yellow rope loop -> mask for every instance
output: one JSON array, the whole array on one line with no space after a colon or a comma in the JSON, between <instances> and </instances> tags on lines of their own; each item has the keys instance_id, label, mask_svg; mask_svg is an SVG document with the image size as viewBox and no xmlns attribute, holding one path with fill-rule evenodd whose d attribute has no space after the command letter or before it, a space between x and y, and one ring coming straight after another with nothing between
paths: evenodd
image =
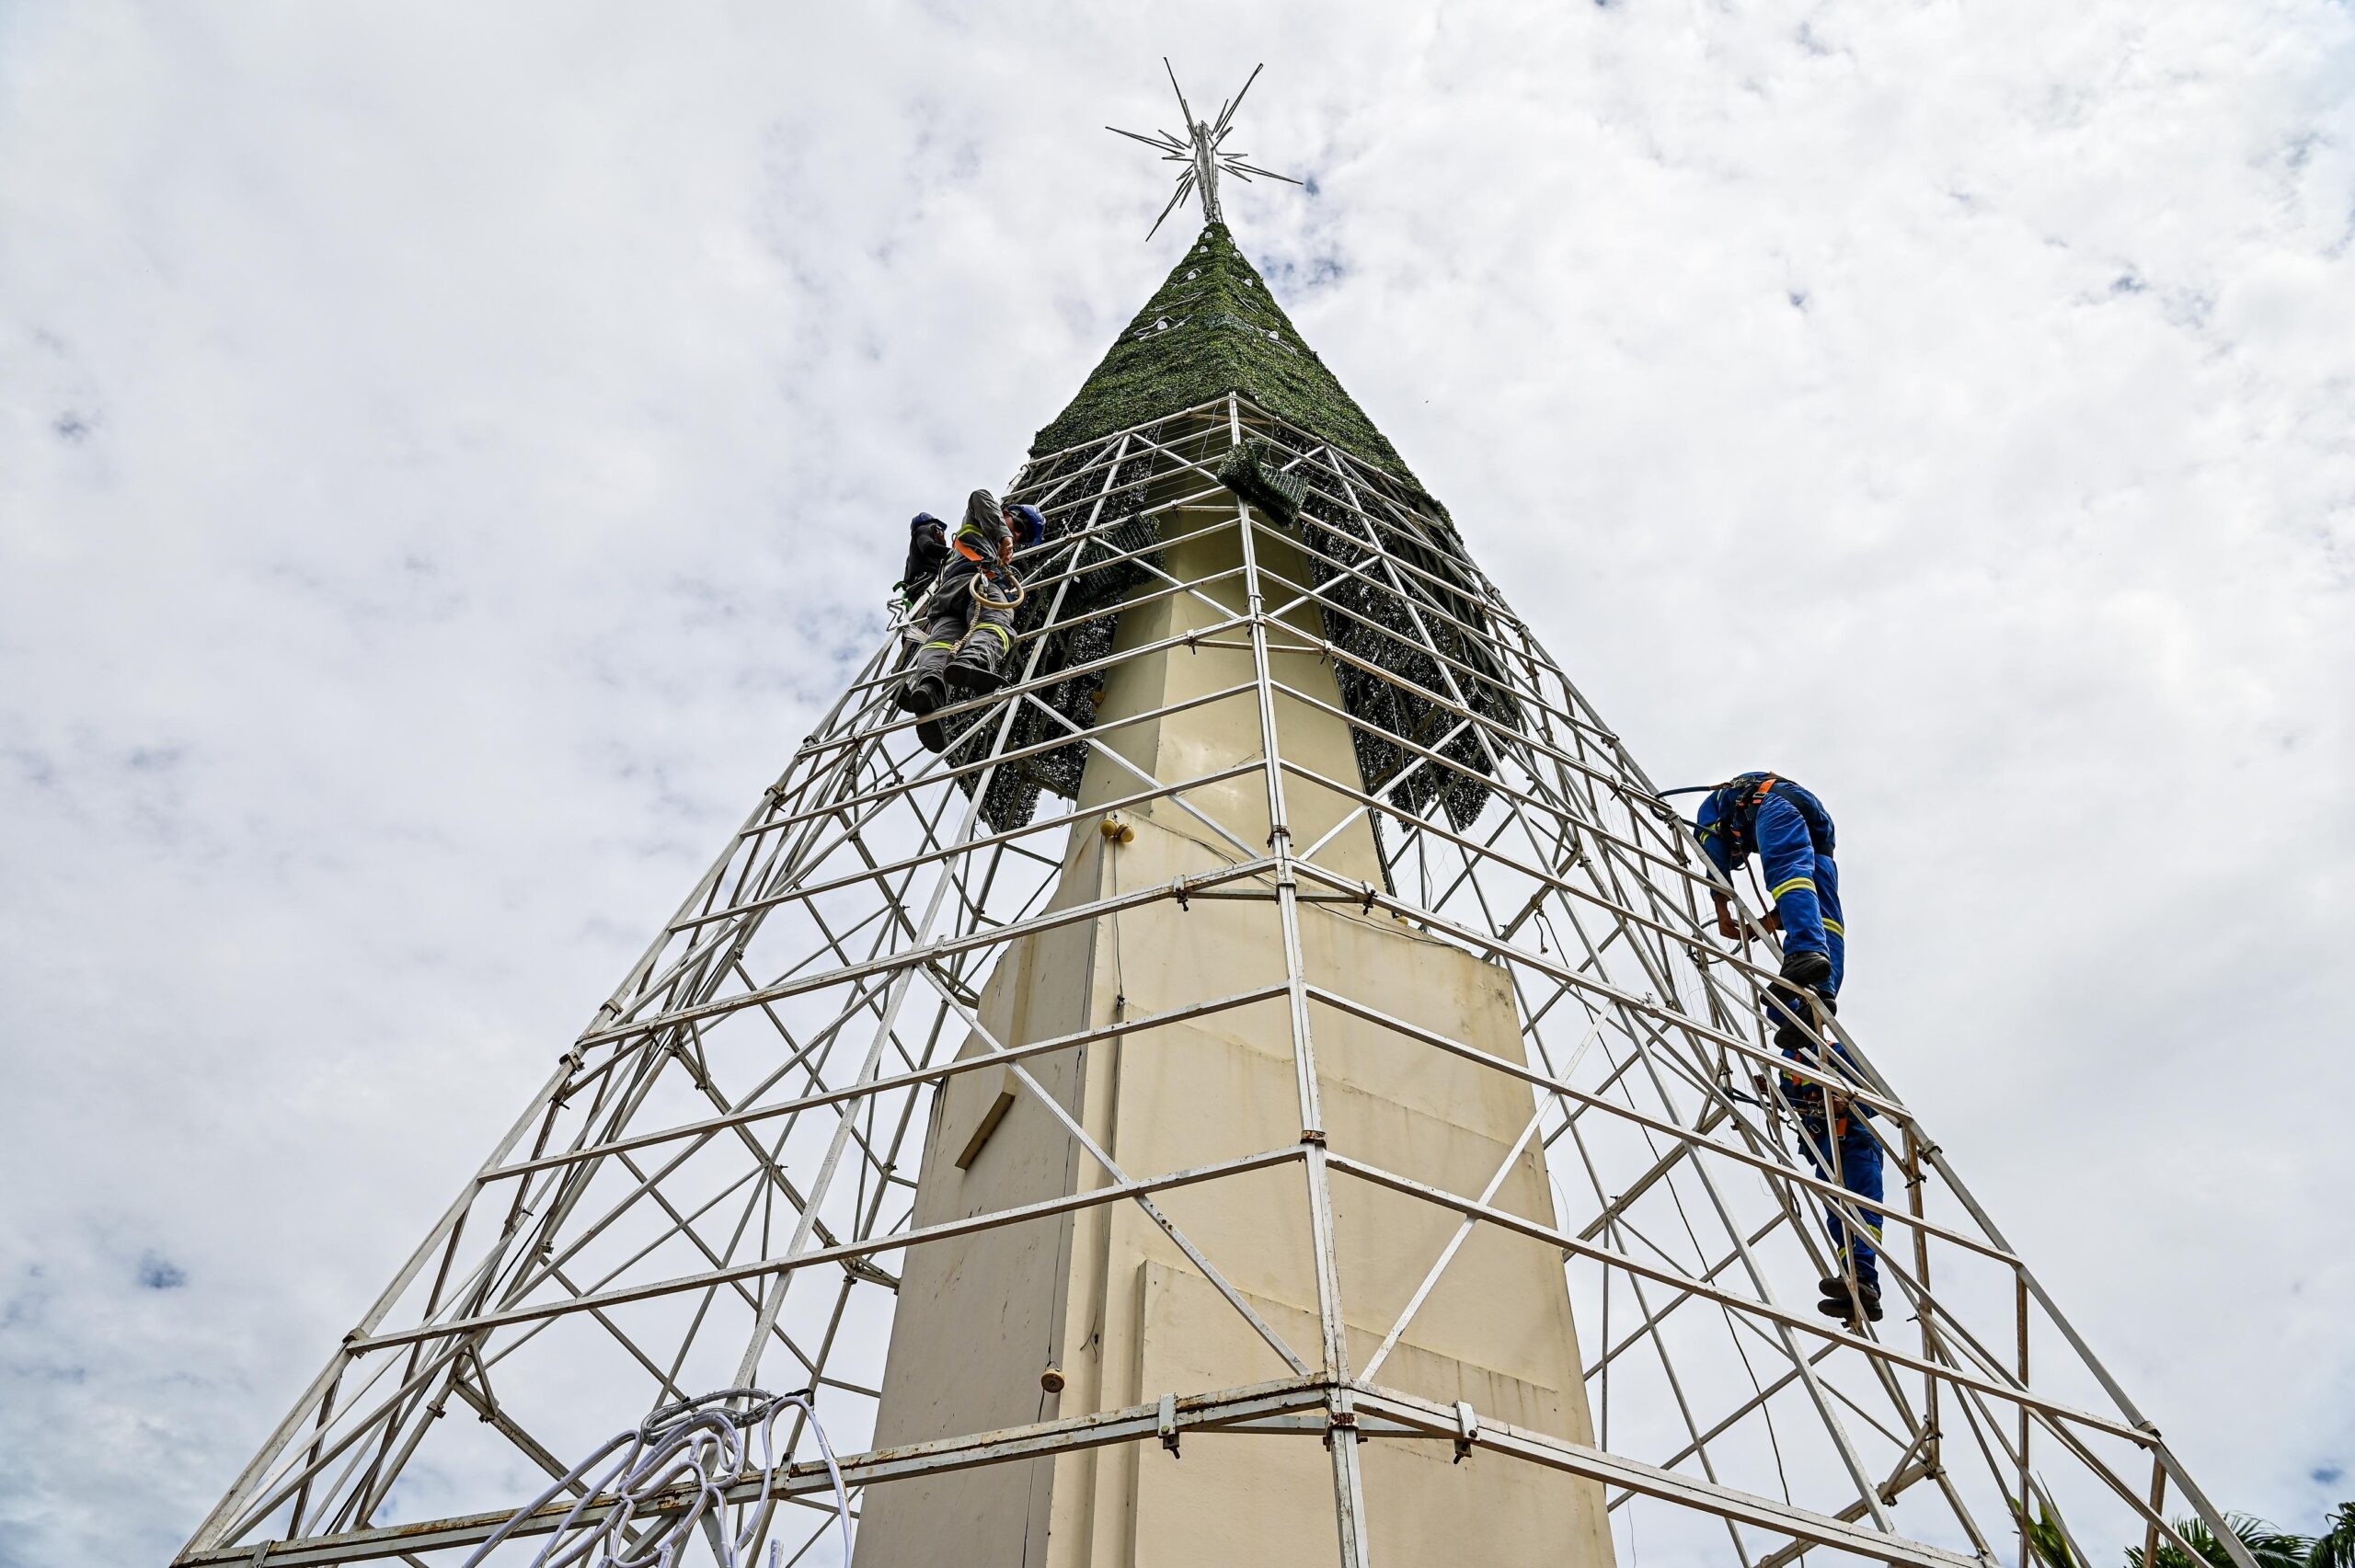
<instances>
[{"instance_id":1,"label":"yellow rope loop","mask_svg":"<svg viewBox=\"0 0 2355 1568\"><path fill-rule=\"evenodd\" d=\"M975 572L970 580L971 594L976 602L989 609L1009 611L1019 607L1027 596L1027 588L1017 579L1009 578L1013 585L1013 597L1003 601L991 597L984 588L990 580L990 573Z\"/></svg>"}]
</instances>

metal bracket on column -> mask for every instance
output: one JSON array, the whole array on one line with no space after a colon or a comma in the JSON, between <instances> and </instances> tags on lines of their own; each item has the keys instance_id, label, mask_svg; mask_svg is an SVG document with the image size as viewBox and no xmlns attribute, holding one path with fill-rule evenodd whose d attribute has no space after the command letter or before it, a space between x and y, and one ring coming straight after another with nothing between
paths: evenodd
<instances>
[{"instance_id":1,"label":"metal bracket on column","mask_svg":"<svg viewBox=\"0 0 2355 1568\"><path fill-rule=\"evenodd\" d=\"M1182 1458L1180 1451L1180 1438L1177 1421L1176 1396L1172 1393L1165 1393L1159 1400L1157 1421L1157 1435L1162 1445L1174 1458Z\"/></svg>"},{"instance_id":2,"label":"metal bracket on column","mask_svg":"<svg viewBox=\"0 0 2355 1568\"><path fill-rule=\"evenodd\" d=\"M1353 1402L1346 1389L1335 1391L1330 1399L1324 1436L1325 1446L1330 1449L1337 1432L1345 1432L1352 1435L1361 1443L1367 1436L1361 1430Z\"/></svg>"},{"instance_id":3,"label":"metal bracket on column","mask_svg":"<svg viewBox=\"0 0 2355 1568\"><path fill-rule=\"evenodd\" d=\"M1456 1420L1456 1434L1453 1445L1453 1463L1461 1463L1469 1454L1473 1446L1479 1439L1479 1424L1476 1412L1468 1402L1458 1400L1453 1405Z\"/></svg>"}]
</instances>

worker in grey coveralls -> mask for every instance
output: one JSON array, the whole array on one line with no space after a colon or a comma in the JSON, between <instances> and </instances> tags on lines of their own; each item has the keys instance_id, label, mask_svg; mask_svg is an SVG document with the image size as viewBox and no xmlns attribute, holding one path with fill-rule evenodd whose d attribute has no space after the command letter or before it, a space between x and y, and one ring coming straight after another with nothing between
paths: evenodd
<instances>
[{"instance_id":1,"label":"worker in grey coveralls","mask_svg":"<svg viewBox=\"0 0 2355 1568\"><path fill-rule=\"evenodd\" d=\"M912 521L910 553L900 589L911 600L928 584L932 589L924 635L896 701L902 709L920 715L917 735L930 750L940 750L944 741L931 713L950 702L992 692L1004 683L1014 640L1012 601L1019 602L1020 581L1010 563L1015 552L1045 538L1045 519L1037 508L1025 504L1001 505L986 488L971 494L962 521L953 532L925 513Z\"/></svg>"}]
</instances>

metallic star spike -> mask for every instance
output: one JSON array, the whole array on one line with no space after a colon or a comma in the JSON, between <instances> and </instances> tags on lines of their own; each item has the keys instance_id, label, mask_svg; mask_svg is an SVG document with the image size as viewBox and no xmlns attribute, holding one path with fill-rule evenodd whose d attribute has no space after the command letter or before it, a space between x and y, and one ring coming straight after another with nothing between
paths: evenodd
<instances>
[{"instance_id":1,"label":"metallic star spike","mask_svg":"<svg viewBox=\"0 0 2355 1568\"><path fill-rule=\"evenodd\" d=\"M1300 179L1240 161L1246 155L1224 150L1223 144L1231 131L1233 116L1264 65L1257 65L1242 89L1223 106L1214 121L1196 120L1166 56L1164 63L1177 97L1187 133L1181 136L1160 130L1150 135L1107 126L1108 130L1151 146L1163 155L1164 159L1186 165L1178 177L1178 189L1148 234L1149 240L1167 217L1190 194L1200 194L1205 223L1223 223L1218 192L1218 177L1223 171L1246 182L1255 175L1301 185Z\"/></svg>"}]
</instances>

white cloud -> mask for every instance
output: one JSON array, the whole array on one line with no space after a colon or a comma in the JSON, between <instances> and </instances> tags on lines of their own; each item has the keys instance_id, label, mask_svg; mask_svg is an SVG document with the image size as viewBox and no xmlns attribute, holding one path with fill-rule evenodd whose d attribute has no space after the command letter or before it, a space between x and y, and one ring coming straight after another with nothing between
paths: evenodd
<instances>
[{"instance_id":1,"label":"white cloud","mask_svg":"<svg viewBox=\"0 0 2355 1568\"><path fill-rule=\"evenodd\" d=\"M1161 120L1155 25L1086 10L877 6L828 16L541 7L341 10L88 4L0 12L0 1039L9 1085L0 1162L0 1563L156 1558L182 1536L796 740L879 624L902 516L1006 475L1184 243L1143 244L1160 169L1097 127ZM2310 1469L2355 1466L2352 1189L2348 929L2355 414L2355 33L2342 6L1611 6L1202 8L1179 69L1220 92L1265 53L1246 144L1318 188L1232 192L1231 215L1280 295L1659 778L1772 764L1817 786L1840 816L1856 951L1850 1011L2001 1217L2221 1499L2303 1524L2323 1499Z\"/></svg>"}]
</instances>

